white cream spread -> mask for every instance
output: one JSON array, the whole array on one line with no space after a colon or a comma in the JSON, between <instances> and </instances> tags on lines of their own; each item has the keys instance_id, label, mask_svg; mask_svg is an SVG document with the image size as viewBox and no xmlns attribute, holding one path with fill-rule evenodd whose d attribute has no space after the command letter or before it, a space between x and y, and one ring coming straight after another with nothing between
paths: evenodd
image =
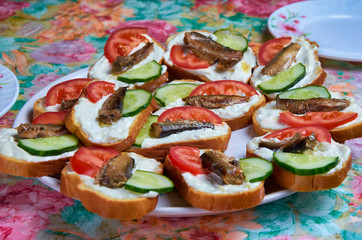
<instances>
[{"instance_id":1,"label":"white cream spread","mask_svg":"<svg viewBox=\"0 0 362 240\"><path fill-rule=\"evenodd\" d=\"M252 70L256 65L256 59L255 55L251 49L252 48L248 48L248 49L243 55L243 59L231 68L230 68L225 71L221 71L217 70L215 64L207 68L203 69L191 69L181 68L186 71L198 76L203 76L207 78L212 81L219 80L237 80L246 83L249 79L251 75ZM171 49L173 45L184 45L183 39L186 32L180 32L173 37L168 44L167 49L164 55L164 59L167 64L171 66L174 65L171 59L170 55ZM217 37L210 33L200 31L199 33L204 34L202 35L208 36L214 39Z\"/></svg>"},{"instance_id":2,"label":"white cream spread","mask_svg":"<svg viewBox=\"0 0 362 240\"><path fill-rule=\"evenodd\" d=\"M254 182L256 183L245 182L241 185L233 185L231 184L227 185L223 185L219 184L214 181L206 174L200 174L194 175L188 172L186 172L182 174L182 175L184 179L188 186L193 188L198 191L204 192L212 194L228 194L239 193L251 190L256 188L260 185L264 183L261 182Z\"/></svg>"},{"instance_id":3,"label":"white cream spread","mask_svg":"<svg viewBox=\"0 0 362 240\"><path fill-rule=\"evenodd\" d=\"M309 154L319 156L326 156L339 157L338 165L326 173L324 174L329 174L334 172L342 168L343 164L348 160L351 153L351 149L346 145L335 142L332 138L331 143L325 142L318 142L314 148L308 150L303 154ZM248 142L246 147L250 151L252 151L258 156L269 161L272 161L274 151L270 149L263 147L258 147L260 142L265 135L259 137L255 137ZM276 138L272 138L268 140L271 142L281 142Z\"/></svg>"},{"instance_id":4,"label":"white cream spread","mask_svg":"<svg viewBox=\"0 0 362 240\"><path fill-rule=\"evenodd\" d=\"M89 72L89 77L92 78L107 81L116 82L114 81L121 82L117 80L117 75L115 75L111 74L112 65L104 55L94 64L96 65L92 66ZM131 67L129 70L132 70L152 61L153 60L160 62L162 59L164 52L163 48L162 48L158 45L155 42L153 51L144 59L139 63ZM134 48L130 54L142 48L146 43L142 42L135 48ZM149 35L144 34L143 36L145 36L149 41L150 42L154 42L151 37L147 36ZM166 72L167 68L166 66L163 66L163 70L162 73ZM123 83L125 86L129 86L129 84ZM130 85L131 88L134 85Z\"/></svg>"},{"instance_id":5,"label":"white cream spread","mask_svg":"<svg viewBox=\"0 0 362 240\"><path fill-rule=\"evenodd\" d=\"M279 114L285 110L280 109L276 108L276 101L271 101L264 106L259 108L255 113L256 119L262 128L276 130L282 129L290 126L286 124L279 121ZM342 99L346 99L350 101L350 106L340 111L343 112L354 112L358 113L358 117L354 120L342 125L337 127L338 128L346 127L360 122L362 121L362 108L357 105L354 98L346 96L338 92L330 92L332 98ZM294 114L297 115L304 115L302 114Z\"/></svg>"},{"instance_id":6,"label":"white cream spread","mask_svg":"<svg viewBox=\"0 0 362 240\"><path fill-rule=\"evenodd\" d=\"M70 157L74 155L75 151L66 152L60 155L52 156L40 156L32 155L23 149L18 146L17 130L12 128L3 128L1 129L0 130L0 154L4 156L11 157L21 160L29 162L41 162L55 160Z\"/></svg>"},{"instance_id":7,"label":"white cream spread","mask_svg":"<svg viewBox=\"0 0 362 240\"><path fill-rule=\"evenodd\" d=\"M85 185L90 188L94 190L102 193L113 199L128 199L144 197L153 198L158 196L158 193L154 191L150 191L143 194L130 191L125 189L124 187L120 188L111 188L97 184L95 184L95 178L90 177L86 175L79 175ZM144 157L135 153L126 153L135 160L135 165L133 170L133 174L136 170L140 170L156 172L161 172L162 170L161 164L154 159ZM77 174L72 170L68 170L68 174ZM67 169L71 169L70 167Z\"/></svg>"},{"instance_id":8,"label":"white cream spread","mask_svg":"<svg viewBox=\"0 0 362 240\"><path fill-rule=\"evenodd\" d=\"M101 98L98 102L94 103L83 97L79 99L78 103L74 107L75 119L80 126L82 131L88 135L89 140L95 143L113 143L121 140L126 138L129 134L129 129L135 119L136 119L137 115L129 117L121 117L118 121L114 122L110 125L104 126L103 127L99 125L98 117L99 115L98 113L101 108L103 104L109 96L109 95Z\"/></svg>"},{"instance_id":9,"label":"white cream spread","mask_svg":"<svg viewBox=\"0 0 362 240\"><path fill-rule=\"evenodd\" d=\"M319 73L319 69L321 69L321 63L317 60L315 56L318 51L318 47L315 45L307 41L302 37L297 37L293 36L291 42L292 43L299 43L301 46L291 67L301 62L306 68L306 73L304 78L300 80L297 84L289 89L292 89L305 86L313 81L317 77ZM257 89L258 85L262 82L269 80L274 77L260 73L265 66L260 66L255 69L251 78L251 85ZM269 97L276 97L277 93L268 94Z\"/></svg>"},{"instance_id":10,"label":"white cream spread","mask_svg":"<svg viewBox=\"0 0 362 240\"><path fill-rule=\"evenodd\" d=\"M162 144L180 142L206 139L219 136L223 136L227 134L230 129L230 127L224 122L220 125L215 125L214 129L206 128L194 130L189 130L178 133L175 133L165 137L159 138L148 137L143 140L141 147L144 148L148 148Z\"/></svg>"}]
</instances>

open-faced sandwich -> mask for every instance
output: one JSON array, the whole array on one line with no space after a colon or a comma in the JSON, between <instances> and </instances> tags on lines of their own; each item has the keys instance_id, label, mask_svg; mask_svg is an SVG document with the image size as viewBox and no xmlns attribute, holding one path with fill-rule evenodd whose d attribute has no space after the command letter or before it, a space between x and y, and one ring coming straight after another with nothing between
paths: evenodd
<instances>
[{"instance_id":1,"label":"open-faced sandwich","mask_svg":"<svg viewBox=\"0 0 362 240\"><path fill-rule=\"evenodd\" d=\"M272 164L264 159L256 158L250 158L239 160L227 156L221 152L209 149L200 149L192 147L179 146L170 148L170 152L165 161L165 173L174 182L175 188L185 200L195 207L211 211L218 211L237 210L249 208L256 206L261 203L264 197L264 180L272 173L273 169Z\"/></svg>"},{"instance_id":2,"label":"open-faced sandwich","mask_svg":"<svg viewBox=\"0 0 362 240\"><path fill-rule=\"evenodd\" d=\"M119 152L113 149L94 147L81 147L74 155L67 166L61 171L60 189L61 193L73 198L80 200L86 209L99 215L106 218L125 220L139 219L150 212L154 210L157 204L159 193L173 191L173 183L166 177L162 175L163 169L163 165L156 160L144 157L135 153L129 153Z\"/></svg>"},{"instance_id":3,"label":"open-faced sandwich","mask_svg":"<svg viewBox=\"0 0 362 240\"><path fill-rule=\"evenodd\" d=\"M49 112L54 112L67 111L71 109L80 96L85 85L89 83L93 79L83 78L77 78L73 79L59 83L51 87L47 92L46 96L36 100L33 106L33 119L42 113Z\"/></svg>"},{"instance_id":4,"label":"open-faced sandwich","mask_svg":"<svg viewBox=\"0 0 362 240\"><path fill-rule=\"evenodd\" d=\"M323 69L317 55L318 51L318 45L301 37L296 37L284 37L271 40L265 43L260 49L258 56L260 66L254 70L251 80L251 84L254 88L258 89L267 96L267 99L274 99L278 93L291 89L311 85L322 85L326 77L326 73Z\"/></svg>"},{"instance_id":5,"label":"open-faced sandwich","mask_svg":"<svg viewBox=\"0 0 362 240\"><path fill-rule=\"evenodd\" d=\"M256 57L252 49L248 47L248 40L234 29L221 29L212 33L204 30L196 30L179 32L172 36L167 41L167 50L164 55L164 62L167 66L171 79L193 79L205 81L210 81L227 79L248 82L250 78L252 70L256 65Z\"/></svg>"},{"instance_id":6,"label":"open-faced sandwich","mask_svg":"<svg viewBox=\"0 0 362 240\"><path fill-rule=\"evenodd\" d=\"M171 147L176 146L192 146L200 148L208 148L223 151L225 151L229 142L231 134L231 130L227 123L223 121L220 117L208 109L192 106L184 106L171 108L159 114L158 111L151 115L142 129L133 146L125 150L138 153L144 156L154 158L163 162Z\"/></svg>"},{"instance_id":7,"label":"open-faced sandwich","mask_svg":"<svg viewBox=\"0 0 362 240\"><path fill-rule=\"evenodd\" d=\"M63 119L59 119L55 121L52 113L44 113L37 118L36 124L30 124L26 123L22 124L16 128L4 128L0 129L0 172L13 175L27 177L38 177L60 173L63 168L78 147L79 142L77 138L68 131L62 123L64 123Z\"/></svg>"},{"instance_id":8,"label":"open-faced sandwich","mask_svg":"<svg viewBox=\"0 0 362 240\"><path fill-rule=\"evenodd\" d=\"M348 146L333 141L328 130L320 126L308 126L304 127L290 127L251 139L247 144L247 157L259 157L273 162L274 166L273 177L276 183L282 187L296 191L310 191L325 190L337 187L342 183L351 167L351 151Z\"/></svg>"},{"instance_id":9,"label":"open-faced sandwich","mask_svg":"<svg viewBox=\"0 0 362 240\"><path fill-rule=\"evenodd\" d=\"M326 127L330 132L334 140L338 142L343 142L349 139L362 137L362 109L355 102L353 97L346 96L337 92L329 92L325 87L319 86L308 86L301 88L293 89L279 94L275 100L268 103L256 111L253 116L253 129L258 135L292 126L298 127L311 125L315 126L318 125Z\"/></svg>"},{"instance_id":10,"label":"open-faced sandwich","mask_svg":"<svg viewBox=\"0 0 362 240\"><path fill-rule=\"evenodd\" d=\"M114 31L110 36L107 41L104 48L104 54L90 69L88 75L91 78L113 82L119 81L123 86L127 86L131 89L144 89L151 92L168 80L167 66L161 65L163 59L164 49L158 42L148 35L148 28L131 27L133 28L125 28Z\"/></svg>"},{"instance_id":11,"label":"open-faced sandwich","mask_svg":"<svg viewBox=\"0 0 362 240\"><path fill-rule=\"evenodd\" d=\"M205 83L198 86L191 83L179 85L167 85L156 90L154 96L159 105L163 105L167 108L178 106L197 106L209 109L218 115L231 127L232 131L245 127L251 123L252 115L256 109L265 103L265 97L250 86L242 82L234 80L219 80ZM190 90L186 91L187 86Z\"/></svg>"},{"instance_id":12,"label":"open-faced sandwich","mask_svg":"<svg viewBox=\"0 0 362 240\"><path fill-rule=\"evenodd\" d=\"M121 151L131 146L134 142L137 135L149 116L155 108L157 104L153 98L151 93L142 89L128 89L107 81L100 81L96 80L89 83L84 90L81 96L65 118L65 124L68 130L77 136L85 146L97 146L110 147Z\"/></svg>"}]
</instances>

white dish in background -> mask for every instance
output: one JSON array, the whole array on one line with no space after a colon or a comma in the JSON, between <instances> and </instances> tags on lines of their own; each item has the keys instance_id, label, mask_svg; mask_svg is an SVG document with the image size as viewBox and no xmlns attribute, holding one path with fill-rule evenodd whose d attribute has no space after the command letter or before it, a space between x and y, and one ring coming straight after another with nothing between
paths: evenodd
<instances>
[{"instance_id":1,"label":"white dish in background","mask_svg":"<svg viewBox=\"0 0 362 240\"><path fill-rule=\"evenodd\" d=\"M221 213L225 213L225 211L208 211L193 207L184 200L181 197L176 191L160 195L156 209L152 212L148 214L148 216L163 217L186 217L197 216L212 215ZM48 90L53 86L61 82L75 78L86 78L89 68L84 68L59 79L42 89L31 98L26 103L18 113L18 114L14 121L13 127L17 127L22 123L26 123L31 122L33 105L36 100L45 96ZM250 125L249 127L232 132L231 138L225 154L239 158L241 157L245 157L246 147L246 143L255 135ZM263 204L277 200L293 194L294 191L278 188L273 182L268 181L266 185L266 194L264 199L261 204ZM38 178L42 183L59 192L60 191L59 180L52 177L47 176Z\"/></svg>"},{"instance_id":2,"label":"white dish in background","mask_svg":"<svg viewBox=\"0 0 362 240\"><path fill-rule=\"evenodd\" d=\"M19 94L19 85L18 80L12 71L2 65L0 65L0 117L2 116L9 111L16 101Z\"/></svg>"},{"instance_id":3,"label":"white dish in background","mask_svg":"<svg viewBox=\"0 0 362 240\"><path fill-rule=\"evenodd\" d=\"M291 4L278 9L269 16L268 23L268 28L274 37L290 36L294 35L299 36L303 35L308 39L316 42L319 46L319 56L332 59L362 62L362 46L361 42L362 36L362 1L350 0L316 0L314 1L304 1Z\"/></svg>"}]
</instances>

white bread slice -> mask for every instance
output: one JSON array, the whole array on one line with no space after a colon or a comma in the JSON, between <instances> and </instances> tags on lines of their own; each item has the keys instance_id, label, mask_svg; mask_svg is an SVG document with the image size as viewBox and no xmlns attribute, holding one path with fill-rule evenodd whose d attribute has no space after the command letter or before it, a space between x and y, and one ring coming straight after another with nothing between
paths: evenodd
<instances>
[{"instance_id":1,"label":"white bread slice","mask_svg":"<svg viewBox=\"0 0 362 240\"><path fill-rule=\"evenodd\" d=\"M91 177L80 175L74 172L69 164L61 171L60 189L61 193L73 198L80 200L86 209L99 215L105 218L124 220L138 219L153 211L157 205L158 199L158 195L146 197L141 194L131 193L131 197L122 197L121 195L117 196L113 190L107 187L100 187L91 182ZM162 174L163 170L163 165L153 159L148 159L150 161L154 162L159 166L151 171ZM133 158L137 161L134 157L137 154L131 153ZM140 169L147 170L142 168Z\"/></svg>"},{"instance_id":2,"label":"white bread slice","mask_svg":"<svg viewBox=\"0 0 362 240\"><path fill-rule=\"evenodd\" d=\"M130 147L134 142L140 130L147 120L148 116L157 108L157 104L153 97L150 105L135 116L130 125L128 129L126 126L123 130L128 132L127 137L119 137L114 141L104 141L100 142L95 140L92 140L86 131L93 131L92 127L85 130L81 123L77 120L76 115L77 108L84 105L79 105L82 98L85 98L84 92L80 99L69 112L65 118L65 125L69 131L77 136L85 146L92 146L109 147L121 151L125 149ZM98 113L98 108L92 107L84 110L88 111L92 111ZM99 125L96 119L92 119L93 125ZM109 126L104 126L103 129L106 130ZM125 118L121 118L120 121ZM111 127L112 125L116 123L112 123Z\"/></svg>"},{"instance_id":3,"label":"white bread slice","mask_svg":"<svg viewBox=\"0 0 362 240\"><path fill-rule=\"evenodd\" d=\"M187 201L194 207L201 208L210 211L225 211L238 210L250 208L254 207L260 204L264 198L265 194L264 185L264 181L260 182L254 185L254 187L247 190L242 191L233 193L222 193L218 194L210 193L198 190L188 185L183 176L181 171L173 165L168 156L167 156L164 163L165 169L165 174L174 182L175 188L180 193L183 198Z\"/></svg>"},{"instance_id":4,"label":"white bread slice","mask_svg":"<svg viewBox=\"0 0 362 240\"><path fill-rule=\"evenodd\" d=\"M214 109L209 109L221 117L221 119L227 123L231 128L232 131L246 127L252 123L252 116L256 109L260 107L265 104L265 96L258 92L258 96L257 100L254 100L252 104L246 102L238 105L239 108L236 111L234 107L229 107ZM185 101L179 98L165 107L160 107L160 109L168 109L174 107L181 106L185 106ZM191 83L195 82L196 84L200 84L200 82L188 79L184 79L180 80L174 80L168 84L187 83ZM236 112L238 115L234 118ZM230 114L232 114L230 118Z\"/></svg>"},{"instance_id":5,"label":"white bread slice","mask_svg":"<svg viewBox=\"0 0 362 240\"><path fill-rule=\"evenodd\" d=\"M127 152L134 152L142 155L148 157L156 159L159 161L163 162L169 152L169 149L174 146L189 146L196 147L202 149L208 148L216 150L225 151L227 148L231 135L231 130L229 126L224 122L223 122L221 126L224 130L223 134L219 134L215 136L205 137L204 136L200 137L194 136L189 139L180 141L179 135L186 135L190 132L195 131L200 131L198 130L186 131L184 132L173 134L172 138L166 142L148 147L139 147L133 146L125 150ZM150 142L156 139L149 138ZM197 134L200 136L202 134Z\"/></svg>"},{"instance_id":6,"label":"white bread slice","mask_svg":"<svg viewBox=\"0 0 362 240\"><path fill-rule=\"evenodd\" d=\"M170 79L193 79L207 82L212 81L225 79L232 80L237 80L246 83L249 81L253 69L256 65L256 59L255 54L251 48L250 48L245 52L241 61L231 68L221 72L215 70L215 64L205 69L189 69L178 66L173 63L170 57L170 52L173 45L183 45L183 37L185 33L191 31L182 31L184 32L179 32L171 36L167 39L166 44L167 45L163 63L167 66L170 75ZM196 31L202 34L208 35L212 34L211 32L204 30L191 30Z\"/></svg>"},{"instance_id":7,"label":"white bread slice","mask_svg":"<svg viewBox=\"0 0 362 240\"><path fill-rule=\"evenodd\" d=\"M168 72L165 72L158 78L140 85L136 85L135 83L132 87L134 89L143 89L147 91L152 92L167 81L168 79ZM33 115L32 119L34 119L39 115L48 111L50 111L46 109L45 101L45 97L42 98L38 99L37 99L34 104L33 107ZM56 109L53 111L60 111L60 109Z\"/></svg>"},{"instance_id":8,"label":"white bread slice","mask_svg":"<svg viewBox=\"0 0 362 240\"><path fill-rule=\"evenodd\" d=\"M117 75L113 75L111 72L112 66L108 59L103 55L95 64L91 66L88 72L88 78L114 82L117 81ZM129 86L130 89L144 89L148 91L153 92L157 88L163 84L168 80L168 74L164 65L163 74L159 78L151 80L151 81L143 83L140 82L135 84L128 84L122 82L124 86ZM143 65L154 60L161 64L162 64L163 60L163 55L166 49L162 45L150 36L146 34L146 38L150 40L149 41L154 43L154 48L150 55L148 56L139 63L131 68L132 69L138 66ZM138 48L136 47L134 51Z\"/></svg>"},{"instance_id":9,"label":"white bread slice","mask_svg":"<svg viewBox=\"0 0 362 240\"><path fill-rule=\"evenodd\" d=\"M306 67L306 76L290 89L311 85L323 85L326 78L327 74L322 67L318 57L318 44L312 41L307 40L302 37L292 37L292 42L297 42L302 45L301 49L300 49L296 58L295 63L296 64L300 62ZM250 84L256 89L258 89L258 85L263 81L267 80L271 78L266 76L261 73L262 69L266 66L259 66L254 70L253 75L250 80ZM265 94L268 101L275 99L277 93L271 93L269 94Z\"/></svg>"},{"instance_id":10,"label":"white bread slice","mask_svg":"<svg viewBox=\"0 0 362 240\"><path fill-rule=\"evenodd\" d=\"M0 172L3 173L17 176L28 177L38 177L42 176L53 175L61 172L61 171L75 151L67 152L59 156L49 156L45 157L32 155L23 149L18 146L17 139L17 130L10 128L4 128L0 130Z\"/></svg>"},{"instance_id":11,"label":"white bread slice","mask_svg":"<svg viewBox=\"0 0 362 240\"><path fill-rule=\"evenodd\" d=\"M280 122L276 117L279 116L279 112L281 112L284 110L277 109L275 106L275 101L271 101L266 104L255 111L252 117L252 123L253 129L256 134L260 136L265 134L271 132L282 129L289 126L288 125ZM330 92L334 98L339 98L346 99L350 100L351 104L350 106L340 112L358 112L358 117L350 123L345 124L329 130L331 134L333 139L338 142L342 143L350 139L362 137L362 109L355 102L354 98L346 96L340 97L337 96L343 96L336 92ZM266 128L260 121L260 119L264 119L262 121L266 121L270 122ZM269 111L267 115L261 115L263 110Z\"/></svg>"},{"instance_id":12,"label":"white bread slice","mask_svg":"<svg viewBox=\"0 0 362 240\"><path fill-rule=\"evenodd\" d=\"M310 176L303 176L297 175L286 170L281 167L273 161L273 172L272 176L275 181L279 186L296 191L304 192L326 190L337 187L341 184L346 177L348 172L351 168L352 161L351 156L351 150L346 146L342 144L333 141L329 144L330 143L324 143L323 142L324 146L328 146L335 151L339 151L338 155L340 163L336 167L332 169L328 172L323 174L318 174ZM272 157L273 151L265 148L256 147L255 145L259 142L261 137L256 137L249 141L246 147L246 157L260 157L270 161L272 161Z\"/></svg>"}]
</instances>

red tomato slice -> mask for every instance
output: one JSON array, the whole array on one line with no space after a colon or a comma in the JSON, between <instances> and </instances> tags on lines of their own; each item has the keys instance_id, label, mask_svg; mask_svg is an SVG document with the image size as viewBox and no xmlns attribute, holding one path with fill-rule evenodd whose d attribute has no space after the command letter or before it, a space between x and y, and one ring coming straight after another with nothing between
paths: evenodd
<instances>
[{"instance_id":1,"label":"red tomato slice","mask_svg":"<svg viewBox=\"0 0 362 240\"><path fill-rule=\"evenodd\" d=\"M49 89L45 98L46 106L50 106L58 104L60 104L62 100L71 100L79 98L80 95L84 87L88 82L92 80L93 79L83 78L76 78L78 79L74 79L60 83L56 85Z\"/></svg>"},{"instance_id":2,"label":"red tomato slice","mask_svg":"<svg viewBox=\"0 0 362 240\"><path fill-rule=\"evenodd\" d=\"M158 122L162 122L168 120L173 121L181 119L190 120L195 120L202 121L211 122L215 124L220 124L223 122L222 120L218 115L211 111L207 109L201 107L191 106L183 106L181 107L175 107L167 110L160 115L158 119Z\"/></svg>"},{"instance_id":3,"label":"red tomato slice","mask_svg":"<svg viewBox=\"0 0 362 240\"><path fill-rule=\"evenodd\" d=\"M291 126L297 127L308 126L322 126L328 129L332 129L339 126L352 121L358 117L358 113L350 112L336 112L338 111L330 112L309 112L304 115L294 115L288 111L280 113L279 120Z\"/></svg>"},{"instance_id":4,"label":"red tomato slice","mask_svg":"<svg viewBox=\"0 0 362 240\"><path fill-rule=\"evenodd\" d=\"M289 44L291 40L291 37L280 37L282 38L273 39L266 42L262 45L260 49L258 54L258 58L260 65L267 65L274 57L279 51L283 49L285 45Z\"/></svg>"},{"instance_id":5,"label":"red tomato slice","mask_svg":"<svg viewBox=\"0 0 362 240\"><path fill-rule=\"evenodd\" d=\"M191 172L189 173L196 174L203 174L205 173L203 169L201 164L200 151L198 148L183 146L176 146L178 147L174 147L170 148L170 151L169 158L172 163L182 171Z\"/></svg>"},{"instance_id":6,"label":"red tomato slice","mask_svg":"<svg viewBox=\"0 0 362 240\"><path fill-rule=\"evenodd\" d=\"M113 83L108 82L104 81L94 81L87 86L87 97L91 102L95 103L100 100L103 96L109 95L115 92L115 84Z\"/></svg>"},{"instance_id":7,"label":"red tomato slice","mask_svg":"<svg viewBox=\"0 0 362 240\"><path fill-rule=\"evenodd\" d=\"M112 33L105 44L104 51L105 56L111 63L115 60L117 56L126 56L130 54L132 50L136 47L142 42L148 43L148 39L141 34L148 34L148 28L134 27L131 28L126 28L117 30Z\"/></svg>"},{"instance_id":8,"label":"red tomato slice","mask_svg":"<svg viewBox=\"0 0 362 240\"><path fill-rule=\"evenodd\" d=\"M178 66L181 67L189 69L202 69L207 68L210 66L207 61L203 60L201 60L189 50L186 54L184 51L182 46L180 45L173 45L170 52L170 57L173 63Z\"/></svg>"},{"instance_id":9,"label":"red tomato slice","mask_svg":"<svg viewBox=\"0 0 362 240\"><path fill-rule=\"evenodd\" d=\"M68 112L69 111L61 111L57 112L46 112L39 115L32 121L32 124L57 124L64 125L64 119Z\"/></svg>"},{"instance_id":10,"label":"red tomato slice","mask_svg":"<svg viewBox=\"0 0 362 240\"><path fill-rule=\"evenodd\" d=\"M263 137L264 138L268 139L272 138L276 138L280 140L284 140L284 139L292 137L298 132L303 136L306 137L312 134L313 132L316 136L316 139L320 142L331 142L331 135L329 131L325 128L321 126L307 126L303 127L291 127L279 130L271 133Z\"/></svg>"},{"instance_id":11,"label":"red tomato slice","mask_svg":"<svg viewBox=\"0 0 362 240\"><path fill-rule=\"evenodd\" d=\"M110 159L113 158L120 153L116 150L108 148L94 147L80 147L70 160L71 165L73 170L79 174L86 175L91 177L95 177L100 168Z\"/></svg>"},{"instance_id":12,"label":"red tomato slice","mask_svg":"<svg viewBox=\"0 0 362 240\"><path fill-rule=\"evenodd\" d=\"M254 88L249 85L239 81L233 80L221 80L217 81L214 81L205 83L197 87L191 92L190 96L203 95L241 95L243 92L246 96L250 97L258 94Z\"/></svg>"}]
</instances>

